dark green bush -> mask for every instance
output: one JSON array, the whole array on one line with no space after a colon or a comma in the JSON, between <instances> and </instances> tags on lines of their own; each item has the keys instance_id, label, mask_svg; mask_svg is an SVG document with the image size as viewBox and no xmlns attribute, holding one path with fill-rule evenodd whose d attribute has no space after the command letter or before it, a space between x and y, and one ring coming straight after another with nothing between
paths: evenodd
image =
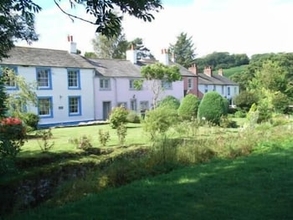
<instances>
[{"instance_id":1,"label":"dark green bush","mask_svg":"<svg viewBox=\"0 0 293 220\"><path fill-rule=\"evenodd\" d=\"M33 113L29 112L30 113L24 113L22 117L24 123L31 128L33 129L31 130L37 130L39 121L40 120L39 116Z\"/></svg>"},{"instance_id":2,"label":"dark green bush","mask_svg":"<svg viewBox=\"0 0 293 220\"><path fill-rule=\"evenodd\" d=\"M111 111L109 120L110 124L111 127L115 129L119 127L121 124L125 124L127 122L127 118L129 111L122 106L114 108L112 111Z\"/></svg>"},{"instance_id":3,"label":"dark green bush","mask_svg":"<svg viewBox=\"0 0 293 220\"><path fill-rule=\"evenodd\" d=\"M158 104L158 107L162 107L166 108L173 109L177 110L178 109L180 105L180 101L178 99L173 96L166 96L165 98L161 100Z\"/></svg>"},{"instance_id":4,"label":"dark green bush","mask_svg":"<svg viewBox=\"0 0 293 220\"><path fill-rule=\"evenodd\" d=\"M199 106L198 112L198 116L199 120L203 120L211 122L211 123L219 125L220 124L220 120L222 116L227 114L227 110L224 99L219 93L212 91L205 94Z\"/></svg>"},{"instance_id":5,"label":"dark green bush","mask_svg":"<svg viewBox=\"0 0 293 220\"><path fill-rule=\"evenodd\" d=\"M196 117L197 115L198 108L199 104L199 100L196 96L192 94L187 94L183 99L178 110L178 112L179 116L185 120L189 120L192 118Z\"/></svg>"},{"instance_id":6,"label":"dark green bush","mask_svg":"<svg viewBox=\"0 0 293 220\"><path fill-rule=\"evenodd\" d=\"M245 118L246 116L246 112L242 110L239 110L235 112L234 115L235 118Z\"/></svg>"},{"instance_id":7,"label":"dark green bush","mask_svg":"<svg viewBox=\"0 0 293 220\"><path fill-rule=\"evenodd\" d=\"M236 122L232 120L226 116L222 116L220 120L220 127L227 128L236 128L238 127Z\"/></svg>"},{"instance_id":8,"label":"dark green bush","mask_svg":"<svg viewBox=\"0 0 293 220\"><path fill-rule=\"evenodd\" d=\"M237 107L243 110L248 111L253 103L257 103L258 102L258 98L256 94L252 92L246 91L242 91L234 98L234 102Z\"/></svg>"},{"instance_id":9,"label":"dark green bush","mask_svg":"<svg viewBox=\"0 0 293 220\"><path fill-rule=\"evenodd\" d=\"M129 111L128 115L127 116L127 122L132 123L140 123L140 116L134 111Z\"/></svg>"},{"instance_id":10,"label":"dark green bush","mask_svg":"<svg viewBox=\"0 0 293 220\"><path fill-rule=\"evenodd\" d=\"M274 110L279 113L285 113L287 112L290 101L287 95L284 94L280 92L277 92L272 98L272 103L274 107Z\"/></svg>"}]
</instances>

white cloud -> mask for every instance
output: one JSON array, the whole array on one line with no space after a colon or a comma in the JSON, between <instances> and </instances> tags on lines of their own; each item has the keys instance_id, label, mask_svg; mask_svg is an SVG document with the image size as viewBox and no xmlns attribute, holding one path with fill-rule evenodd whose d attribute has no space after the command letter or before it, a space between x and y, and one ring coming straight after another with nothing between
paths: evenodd
<instances>
[{"instance_id":1,"label":"white cloud","mask_svg":"<svg viewBox=\"0 0 293 220\"><path fill-rule=\"evenodd\" d=\"M198 56L202 56L215 51L226 51L232 53L244 53L251 55L256 53L275 52L293 52L293 31L290 29L293 18L293 3L284 0L194 0L193 3L186 6L165 6L165 9L155 14L155 20L150 24L129 16L125 16L123 23L124 31L128 40L132 40L137 37L143 38L145 44L155 54L162 49L176 42L176 38L181 32L185 32L193 38ZM40 33L40 40L31 46L40 47L62 49L67 49L68 46L66 38L68 34L72 34L82 52L88 51L92 51L91 40L95 35L96 26L76 20L73 24L68 17L61 13L56 7L44 11L37 15L37 32ZM74 11L82 16L86 16L83 9L79 8ZM63 3L68 6L68 1Z\"/></svg>"}]
</instances>

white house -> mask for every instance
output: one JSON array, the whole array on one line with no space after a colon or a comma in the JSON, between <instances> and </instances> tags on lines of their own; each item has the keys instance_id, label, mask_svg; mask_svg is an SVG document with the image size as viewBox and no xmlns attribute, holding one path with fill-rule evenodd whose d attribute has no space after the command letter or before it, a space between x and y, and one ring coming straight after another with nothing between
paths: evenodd
<instances>
[{"instance_id":1,"label":"white house","mask_svg":"<svg viewBox=\"0 0 293 220\"><path fill-rule=\"evenodd\" d=\"M123 104L127 108L137 112L152 108L153 94L149 86L149 82L145 82L142 89L138 90L134 88L134 80L141 79L140 68L145 65L157 62L161 62L166 65L176 64L169 60L168 54L167 50L162 50L162 53L158 60L150 59L138 59L136 51L132 49L127 51L127 60L101 59L88 59L76 54L76 46L71 37L70 42L70 51L66 51L25 47L16 47L11 50L8 58L3 59L0 63L0 65L14 69L17 74L24 77L27 82L37 82L37 88L38 106L26 106L27 111L37 113L40 117L39 127L44 127L60 125L67 125L96 120L102 120L107 119L112 108ZM159 99L169 95L173 96L180 100L185 96L187 79L192 83L196 75L179 65L180 72L184 80L173 82L161 82L164 89L161 93ZM18 89L16 84L6 85L7 92L11 93Z\"/></svg>"},{"instance_id":2,"label":"white house","mask_svg":"<svg viewBox=\"0 0 293 220\"><path fill-rule=\"evenodd\" d=\"M39 127L48 126L74 124L95 119L94 104L94 80L95 72L91 65L80 56L75 54L76 50L75 42L71 42L70 52L58 50L44 49L25 47L16 47L11 50L8 58L3 59L0 63L1 66L12 68L16 73L24 78L28 82L37 82L37 88L36 92L38 99L38 106L27 106L27 111L34 112L40 116ZM15 83L6 86L8 93L13 92L18 89Z\"/></svg>"},{"instance_id":3,"label":"white house","mask_svg":"<svg viewBox=\"0 0 293 220\"><path fill-rule=\"evenodd\" d=\"M206 67L203 73L197 73L198 77L198 89L202 95L210 91L215 91L219 93L221 95L229 100L231 105L233 105L233 98L237 95L239 94L239 85L226 77L223 76L223 72L221 68L218 72L218 74L214 74L211 67Z\"/></svg>"},{"instance_id":4,"label":"white house","mask_svg":"<svg viewBox=\"0 0 293 220\"><path fill-rule=\"evenodd\" d=\"M112 108L118 106L122 105L131 110L138 112L152 108L153 98L153 93L150 87L150 82L144 82L142 90L136 90L134 84L135 80L142 79L140 71L141 67L148 64L152 64L156 62L161 62L166 65L174 64L169 61L167 50L163 50L159 60L149 59L137 59L137 53L134 49L127 50L127 60L101 59L89 59L89 62L96 68L96 76L94 81L95 89L95 114L98 120L103 119L107 119ZM158 99L161 99L170 94L180 100L184 97L184 84L182 80L170 83L161 81L163 89ZM183 76L196 77L191 72L186 69L181 67L180 72Z\"/></svg>"}]
</instances>

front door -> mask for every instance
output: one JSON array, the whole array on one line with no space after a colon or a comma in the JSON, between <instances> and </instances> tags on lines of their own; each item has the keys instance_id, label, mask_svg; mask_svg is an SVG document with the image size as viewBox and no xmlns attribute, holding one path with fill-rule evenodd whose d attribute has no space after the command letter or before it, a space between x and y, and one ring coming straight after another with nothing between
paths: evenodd
<instances>
[{"instance_id":1,"label":"front door","mask_svg":"<svg viewBox=\"0 0 293 220\"><path fill-rule=\"evenodd\" d=\"M107 120L109 117L109 116L111 109L111 102L109 101L105 101L107 102L103 102L103 120Z\"/></svg>"}]
</instances>

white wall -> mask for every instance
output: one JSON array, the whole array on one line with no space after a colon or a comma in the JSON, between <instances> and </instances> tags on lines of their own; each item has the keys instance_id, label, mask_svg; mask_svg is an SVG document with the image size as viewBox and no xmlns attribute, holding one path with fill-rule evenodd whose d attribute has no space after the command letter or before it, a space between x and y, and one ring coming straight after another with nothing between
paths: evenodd
<instances>
[{"instance_id":1,"label":"white wall","mask_svg":"<svg viewBox=\"0 0 293 220\"><path fill-rule=\"evenodd\" d=\"M206 85L200 84L198 86L199 91L204 94L207 87L208 91L215 91L217 92L224 97L228 98L229 99L234 97L239 94L239 86L233 85ZM228 95L228 86L230 89L230 95Z\"/></svg>"},{"instance_id":2,"label":"white wall","mask_svg":"<svg viewBox=\"0 0 293 220\"><path fill-rule=\"evenodd\" d=\"M94 74L93 70L87 69L80 69L80 90L69 90L67 80L67 68L51 68L52 84L52 90L36 90L37 96L40 97L52 97L53 101L53 118L41 118L39 125L54 124L61 124L92 120L94 119L94 97L93 78ZM68 96L81 96L81 116L69 116L68 101ZM19 66L17 70L18 75L23 76L27 82L36 82L36 67L25 67ZM37 114L38 112L37 107L31 106L27 110Z\"/></svg>"},{"instance_id":3,"label":"white wall","mask_svg":"<svg viewBox=\"0 0 293 220\"><path fill-rule=\"evenodd\" d=\"M115 107L119 104L117 103L126 102L127 104L126 108L130 109L130 103L133 98L137 100L137 111L140 111L140 101L149 101L149 108L151 108L153 95L152 91L150 89L149 82L145 82L142 90L129 89L129 82L130 78L111 78L110 80L111 86L111 90L100 90L100 78L96 76L95 81L95 90L96 88L95 96L95 100L96 106L95 111L96 119L100 120L103 119L103 101L111 101L111 107ZM172 90L163 90L159 98L161 99L168 95L172 95L180 100L184 97L183 81L172 82Z\"/></svg>"}]
</instances>

